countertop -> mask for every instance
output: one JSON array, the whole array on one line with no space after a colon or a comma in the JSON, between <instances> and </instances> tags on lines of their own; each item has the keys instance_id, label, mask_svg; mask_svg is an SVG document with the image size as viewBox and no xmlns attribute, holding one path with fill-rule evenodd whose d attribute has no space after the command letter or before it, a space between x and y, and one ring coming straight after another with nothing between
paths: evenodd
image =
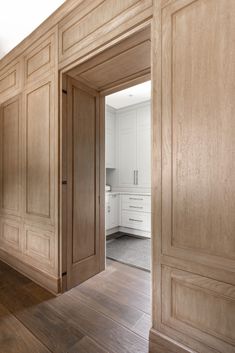
<instances>
[{"instance_id":1,"label":"countertop","mask_svg":"<svg viewBox=\"0 0 235 353\"><path fill-rule=\"evenodd\" d=\"M106 194L113 195L134 195L147 196L151 196L151 195L150 191L149 193L143 192L133 192L129 191L131 192L123 191L106 191Z\"/></svg>"}]
</instances>

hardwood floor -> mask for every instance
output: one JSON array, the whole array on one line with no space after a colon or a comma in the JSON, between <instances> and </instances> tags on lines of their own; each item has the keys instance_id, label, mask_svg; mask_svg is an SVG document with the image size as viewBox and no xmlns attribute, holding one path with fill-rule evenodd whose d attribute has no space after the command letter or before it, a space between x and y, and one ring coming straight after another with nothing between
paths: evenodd
<instances>
[{"instance_id":1,"label":"hardwood floor","mask_svg":"<svg viewBox=\"0 0 235 353\"><path fill-rule=\"evenodd\" d=\"M151 305L150 291L151 275L147 272L108 260L106 270L79 286L62 295L56 297L0 261L0 353L98 353L145 353L149 352L148 336L151 323L150 313Z\"/></svg>"}]
</instances>

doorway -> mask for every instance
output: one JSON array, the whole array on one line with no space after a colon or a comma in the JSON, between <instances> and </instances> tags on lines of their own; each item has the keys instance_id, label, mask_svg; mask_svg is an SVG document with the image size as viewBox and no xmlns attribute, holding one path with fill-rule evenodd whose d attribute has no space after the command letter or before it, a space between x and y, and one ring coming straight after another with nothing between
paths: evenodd
<instances>
[{"instance_id":1,"label":"doorway","mask_svg":"<svg viewBox=\"0 0 235 353\"><path fill-rule=\"evenodd\" d=\"M150 57L151 47L150 26L147 26L94 57L63 74L62 125L62 239L62 287L64 291L77 285L105 269L105 247L106 239L105 222L106 198L105 187L106 183L105 162L105 97L122 90L150 80L151 76L151 62ZM133 171L134 184L139 177L136 167ZM136 222L136 218L128 217ZM135 203L139 200L131 200Z\"/></svg>"},{"instance_id":2,"label":"doorway","mask_svg":"<svg viewBox=\"0 0 235 353\"><path fill-rule=\"evenodd\" d=\"M105 216L106 238L106 258L126 264L149 272L151 268L151 81L146 81L139 84L106 96L105 118L105 133L106 141L105 152L106 158L105 165L106 169L105 204L106 218Z\"/></svg>"}]
</instances>

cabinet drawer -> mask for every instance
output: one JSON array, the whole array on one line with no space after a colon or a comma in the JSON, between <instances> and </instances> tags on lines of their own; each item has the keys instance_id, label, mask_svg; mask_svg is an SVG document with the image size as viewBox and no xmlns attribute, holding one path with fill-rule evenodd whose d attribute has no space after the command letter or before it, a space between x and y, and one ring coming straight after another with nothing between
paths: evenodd
<instances>
[{"instance_id":1,"label":"cabinet drawer","mask_svg":"<svg viewBox=\"0 0 235 353\"><path fill-rule=\"evenodd\" d=\"M138 203L137 201L133 202L129 202L123 201L122 204L122 210L138 211L141 212L151 212L151 207L150 203Z\"/></svg>"},{"instance_id":2,"label":"cabinet drawer","mask_svg":"<svg viewBox=\"0 0 235 353\"><path fill-rule=\"evenodd\" d=\"M123 210L121 213L121 222L123 227L125 227L142 230L150 232L151 230L151 214L149 213L142 213L138 212L128 211Z\"/></svg>"},{"instance_id":3,"label":"cabinet drawer","mask_svg":"<svg viewBox=\"0 0 235 353\"><path fill-rule=\"evenodd\" d=\"M122 209L133 210L133 211L137 210L147 212L151 212L151 198L150 196L142 195L122 195Z\"/></svg>"}]
</instances>

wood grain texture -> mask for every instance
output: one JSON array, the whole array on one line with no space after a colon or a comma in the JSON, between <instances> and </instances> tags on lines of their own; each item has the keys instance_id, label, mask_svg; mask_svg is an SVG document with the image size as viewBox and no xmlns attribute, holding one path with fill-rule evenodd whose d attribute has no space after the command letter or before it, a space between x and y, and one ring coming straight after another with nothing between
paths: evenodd
<instances>
[{"instance_id":1,"label":"wood grain texture","mask_svg":"<svg viewBox=\"0 0 235 353\"><path fill-rule=\"evenodd\" d=\"M0 333L0 353L16 352L18 348L20 353L27 352L31 349L37 352L41 352L38 347L45 347L43 352L60 353L73 353L77 352L96 353L129 353L149 353L149 347L148 338L144 336L143 332L136 334L135 330L140 323L139 318L146 314L136 306L132 306L133 286L137 295L142 291L146 283L150 282L150 274L140 270L131 268L125 265L115 263L109 260L107 270L96 277L92 278L85 283L60 296L55 297L0 261ZM118 295L113 299L111 293L107 293L105 289L107 281L113 282L113 289L117 294L122 287L112 275L122 277L123 272L131 279L125 295ZM17 335L12 333L12 326L6 324L6 312L11 319L10 324L17 329ZM100 295L96 298L94 290L98 287L100 291ZM104 312L106 299L109 303L109 310ZM149 302L150 290L143 301ZM123 308L123 300L129 303ZM83 292L88 294L85 299ZM8 336L11 341L7 341Z\"/></svg>"},{"instance_id":2,"label":"wood grain texture","mask_svg":"<svg viewBox=\"0 0 235 353\"><path fill-rule=\"evenodd\" d=\"M234 93L233 84L235 51L233 46L235 29L233 20L235 8L233 1L226 2L201 0L163 1L155 4L154 15L154 22L160 34L154 34L156 52L154 62L158 65L153 78L159 81L158 92L153 91L153 108L158 119L155 132L162 142L155 145L160 149L154 151L154 165L162 170L155 181L161 191L158 199L154 195L153 212L158 218L154 217L153 224L158 236L154 241L153 249L158 249L157 254L153 252L154 279L153 300L154 321L151 336L153 341L159 341L159 336L172 349L174 345L183 346L177 350L209 353L234 351L233 323L234 299L234 228L234 184L233 180L234 138ZM156 102L161 103L161 112L156 110ZM225 319L226 323L219 319L220 314ZM157 63L160 55L162 61ZM153 172L153 179L157 177Z\"/></svg>"},{"instance_id":3,"label":"wood grain texture","mask_svg":"<svg viewBox=\"0 0 235 353\"><path fill-rule=\"evenodd\" d=\"M1 155L0 158L1 166L0 164L1 184L0 188L1 192L1 213L6 214L10 214L15 216L19 216L20 208L20 195L21 175L20 171L21 159L21 143L20 139L21 131L21 97L17 96L2 105L0 116L0 151Z\"/></svg>"},{"instance_id":4,"label":"wood grain texture","mask_svg":"<svg viewBox=\"0 0 235 353\"><path fill-rule=\"evenodd\" d=\"M167 247L187 249L191 252L192 256L197 252L220 257L223 264L224 258L235 259L235 241L233 236L235 227L234 214L235 207L234 180L235 170L231 162L234 158L234 148L235 141L233 132L235 128L234 119L234 87L231 79L235 74L234 66L235 58L235 51L233 47L235 28L234 20L235 10L233 1L228 1L226 5L219 1L197 1L171 14L171 24L167 9L164 14L165 18L164 27L166 32L163 49L168 55L163 66L164 73L171 67L172 75L167 77L165 89L171 95L171 101L164 100L164 116L169 117L164 120L163 133L165 135L163 161L164 165L163 176L164 180L163 189L164 196L163 211L169 215L168 200L172 196L172 218L170 223L166 216L164 224L165 241ZM172 190L169 184L169 172L171 176ZM210 12L210 21L205 20ZM171 224L172 230L166 228ZM204 39L202 45L201 41L202 35ZM172 115L168 110L172 109ZM190 27L190 31L185 30Z\"/></svg>"},{"instance_id":5,"label":"wood grain texture","mask_svg":"<svg viewBox=\"0 0 235 353\"><path fill-rule=\"evenodd\" d=\"M67 197L68 205L67 222L68 226L67 239L67 258L68 288L82 282L93 275L99 272L100 266L99 262L100 258L99 207L99 183L100 177L99 160L100 156L99 149L99 97L97 92L82 84L74 80L70 79L68 82L68 110L67 139L68 143L67 150L68 155L67 160L68 190Z\"/></svg>"}]
</instances>

